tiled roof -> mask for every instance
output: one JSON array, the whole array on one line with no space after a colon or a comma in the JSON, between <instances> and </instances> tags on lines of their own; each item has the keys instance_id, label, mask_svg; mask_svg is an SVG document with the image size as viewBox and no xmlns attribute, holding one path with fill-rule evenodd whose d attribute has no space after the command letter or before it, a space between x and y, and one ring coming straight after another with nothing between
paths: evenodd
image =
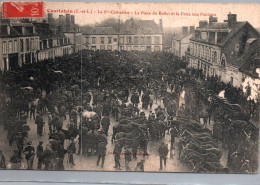
<instances>
[{"instance_id":1,"label":"tiled roof","mask_svg":"<svg viewBox=\"0 0 260 185\"><path fill-rule=\"evenodd\" d=\"M100 27L96 26L98 27L81 27L80 30L82 33L83 34L101 35L104 35L115 34L115 32L112 27Z\"/></svg>"},{"instance_id":2,"label":"tiled roof","mask_svg":"<svg viewBox=\"0 0 260 185\"><path fill-rule=\"evenodd\" d=\"M230 31L227 36L222 39L218 44L218 45L223 46L240 30L247 24L250 24L247 22L237 22L234 26L230 28Z\"/></svg>"},{"instance_id":3,"label":"tiled roof","mask_svg":"<svg viewBox=\"0 0 260 185\"><path fill-rule=\"evenodd\" d=\"M154 22L154 20L140 20L130 19L125 22L125 23L120 25L120 33L123 34L157 34L162 33L162 31L159 25Z\"/></svg>"},{"instance_id":4,"label":"tiled roof","mask_svg":"<svg viewBox=\"0 0 260 185\"><path fill-rule=\"evenodd\" d=\"M220 29L228 29L229 27L228 28L228 23L226 22L221 22L223 23L218 22L214 22L210 24L209 24L203 28L199 28L199 30L205 30Z\"/></svg>"},{"instance_id":5,"label":"tiled roof","mask_svg":"<svg viewBox=\"0 0 260 185\"><path fill-rule=\"evenodd\" d=\"M180 34L173 36L173 40L179 40L177 41L181 40L186 37L192 34L190 33L186 33L188 34Z\"/></svg>"},{"instance_id":6,"label":"tiled roof","mask_svg":"<svg viewBox=\"0 0 260 185\"><path fill-rule=\"evenodd\" d=\"M35 24L36 30L39 34L41 40L47 39L50 38L54 38L55 36L53 32L46 23L37 23L39 24Z\"/></svg>"}]
</instances>

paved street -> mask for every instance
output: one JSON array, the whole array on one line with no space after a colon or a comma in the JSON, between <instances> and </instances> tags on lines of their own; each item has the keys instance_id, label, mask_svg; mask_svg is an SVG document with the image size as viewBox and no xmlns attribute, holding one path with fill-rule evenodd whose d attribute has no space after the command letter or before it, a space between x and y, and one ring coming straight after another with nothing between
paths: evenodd
<instances>
[{"instance_id":1,"label":"paved street","mask_svg":"<svg viewBox=\"0 0 260 185\"><path fill-rule=\"evenodd\" d=\"M179 161L177 152L170 149L170 134L166 133L165 138L157 141L149 141L148 148L148 157L142 156L143 152L139 149L137 153L137 159L131 161L129 165L132 172L135 168L138 161L139 163L141 159L145 159L145 163L144 167L145 171L159 171L160 165L160 159L158 153L158 149L161 142L164 141L168 146L169 152L167 158L167 167L161 170L167 172L188 172L187 167ZM105 160L104 166L103 170L100 166L96 167L97 156L74 155L75 165L74 167L67 163L68 159L68 155L65 155L64 162L64 166L66 170L100 170L113 171L117 169L114 168L114 154L113 156L114 143L111 142L112 134L113 133L112 128L117 122L113 118L109 118L111 122L108 134L107 154ZM36 150L39 141L44 141L44 148L48 140L49 132L47 124L45 124L44 128L44 132L43 136L37 136L37 127L33 120L27 119L27 122L30 128L29 134L28 141L32 141L32 145ZM10 147L7 140L7 131L3 131L3 127L1 124L0 128L3 132L0 136L0 147L4 152L5 157L6 155L6 161L9 162L9 158L12 156L12 153L16 147L15 141L11 147ZM120 171L125 171L124 148L120 159L121 167ZM152 110L159 106L163 107L162 103L163 102L159 101L153 105ZM149 110L142 109L140 102L139 107L141 111L145 112L147 117L149 113ZM22 170L27 168L25 158L22 161ZM33 169L37 169L37 159L35 156L34 161ZM68 119L64 121L63 128L65 129L68 122ZM69 140L65 140L65 150L69 144ZM45 123L47 123L47 117L45 114L43 117ZM8 166L10 169L10 164ZM177 146L174 147L177 148Z\"/></svg>"}]
</instances>

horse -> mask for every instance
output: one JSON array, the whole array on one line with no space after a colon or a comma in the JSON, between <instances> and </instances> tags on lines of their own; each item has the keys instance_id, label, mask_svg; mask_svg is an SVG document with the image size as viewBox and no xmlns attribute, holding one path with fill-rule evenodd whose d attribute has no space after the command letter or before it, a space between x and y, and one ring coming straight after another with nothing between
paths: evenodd
<instances>
[{"instance_id":1,"label":"horse","mask_svg":"<svg viewBox=\"0 0 260 185\"><path fill-rule=\"evenodd\" d=\"M140 131L137 129L136 129L131 132L130 133L120 132L115 135L115 139L125 138L132 139L130 138L135 138L140 136Z\"/></svg>"}]
</instances>

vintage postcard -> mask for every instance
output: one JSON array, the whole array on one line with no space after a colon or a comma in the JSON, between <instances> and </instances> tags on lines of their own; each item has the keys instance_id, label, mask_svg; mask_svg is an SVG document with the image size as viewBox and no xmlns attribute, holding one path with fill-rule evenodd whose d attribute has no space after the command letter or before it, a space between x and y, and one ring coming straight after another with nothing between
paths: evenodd
<instances>
[{"instance_id":1,"label":"vintage postcard","mask_svg":"<svg viewBox=\"0 0 260 185\"><path fill-rule=\"evenodd\" d=\"M260 4L202 4L124 3L14 2L1 3L0 44L0 169L43 170L133 171L144 172L237 173L258 173L259 154L260 48Z\"/></svg>"}]
</instances>

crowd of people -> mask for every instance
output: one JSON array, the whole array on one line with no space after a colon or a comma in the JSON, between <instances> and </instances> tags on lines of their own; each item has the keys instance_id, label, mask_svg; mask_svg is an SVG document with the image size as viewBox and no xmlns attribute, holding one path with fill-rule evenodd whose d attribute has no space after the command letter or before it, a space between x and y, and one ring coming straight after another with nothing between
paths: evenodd
<instances>
[{"instance_id":1,"label":"crowd of people","mask_svg":"<svg viewBox=\"0 0 260 185\"><path fill-rule=\"evenodd\" d=\"M186 63L182 61L169 52L158 52L150 53L134 51L130 52L124 51L109 52L105 51L83 51L82 54L78 53L38 63L26 65L19 69L1 74L0 86L2 90L0 101L0 114L1 123L7 131L7 139L10 146L16 145L9 162L0 150L0 168L6 168L6 163L11 162L11 169L20 169L22 164L22 157L27 161L27 169L33 169L34 157L38 159L37 169L54 170L64 170L64 162L65 154L68 154L68 162L73 167L75 163L73 155L91 151L84 149L89 146L88 142L95 143L94 146L90 146L90 150L96 152L97 158L97 166L104 167L109 133L113 129L109 120L113 118L119 125L122 120L130 120L133 128L139 128L138 145L130 144L128 139L117 139L113 132L112 138L116 139L113 152L116 170L121 168L120 155L124 148L125 166L127 171L131 170L129 166L130 161L135 158L138 148L142 148L146 155L148 142L155 142L164 138L166 131L170 129L171 139L170 147L174 148L175 139L180 133L174 121L184 114L193 119L199 119L204 109L193 110L184 104L179 104L179 99L187 83L196 79L186 69ZM28 120L33 120L37 127L37 133L40 138L48 133L48 140L40 140L36 150L32 145L31 139L28 133L32 131L28 125ZM165 166L168 153L167 143L162 143L158 150L160 158L160 171ZM136 166L135 171L144 171L145 157ZM210 113L209 104L206 97L202 106L206 105L206 110ZM44 130L44 124L48 124L48 132ZM162 106L152 106L163 101ZM196 97L196 106L201 100ZM185 99L193 99L186 94ZM89 141L84 140L86 135L87 137ZM149 115L144 114L148 111ZM67 139L69 143L65 144Z\"/></svg>"}]
</instances>

